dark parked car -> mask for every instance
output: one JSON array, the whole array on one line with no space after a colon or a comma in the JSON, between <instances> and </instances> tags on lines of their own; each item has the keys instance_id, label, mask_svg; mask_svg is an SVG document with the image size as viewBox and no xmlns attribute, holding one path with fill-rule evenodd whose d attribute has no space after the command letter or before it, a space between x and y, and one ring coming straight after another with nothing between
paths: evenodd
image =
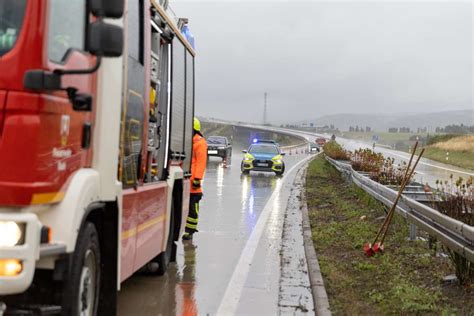
<instances>
[{"instance_id":1,"label":"dark parked car","mask_svg":"<svg viewBox=\"0 0 474 316\"><path fill-rule=\"evenodd\" d=\"M220 136L210 136L207 138L208 150L208 157L214 156L215 157L221 157L224 161L225 159L230 160L232 153L232 146L231 144L226 137Z\"/></svg>"}]
</instances>

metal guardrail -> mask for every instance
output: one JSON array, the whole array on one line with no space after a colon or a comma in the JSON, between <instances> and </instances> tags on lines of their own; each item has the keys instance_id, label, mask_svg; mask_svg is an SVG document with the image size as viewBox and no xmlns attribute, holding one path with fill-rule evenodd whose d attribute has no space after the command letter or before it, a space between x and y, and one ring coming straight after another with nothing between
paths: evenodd
<instances>
[{"instance_id":1,"label":"metal guardrail","mask_svg":"<svg viewBox=\"0 0 474 316\"><path fill-rule=\"evenodd\" d=\"M404 217L411 223L435 237L452 250L455 251L470 261L474 263L474 227L452 218L441 213L434 209L411 198L404 193L401 198L397 206L396 211ZM391 188L381 184L358 172L354 171L348 162L337 161L326 156L327 161L331 163L337 170L346 174L356 185L387 206L391 207L398 193Z\"/></svg>"},{"instance_id":2,"label":"metal guardrail","mask_svg":"<svg viewBox=\"0 0 474 316\"><path fill-rule=\"evenodd\" d=\"M308 142L302 142L304 143L300 143L295 145L283 146L281 146L281 149L286 151L289 150L306 147L308 147Z\"/></svg>"}]
</instances>

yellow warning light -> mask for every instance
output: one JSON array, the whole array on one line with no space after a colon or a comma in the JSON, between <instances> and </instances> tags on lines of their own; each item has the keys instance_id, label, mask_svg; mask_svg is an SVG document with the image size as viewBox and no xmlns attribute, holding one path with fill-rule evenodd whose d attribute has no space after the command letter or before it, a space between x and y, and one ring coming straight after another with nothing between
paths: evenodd
<instances>
[{"instance_id":1,"label":"yellow warning light","mask_svg":"<svg viewBox=\"0 0 474 316\"><path fill-rule=\"evenodd\" d=\"M22 264L19 260L13 259L0 259L0 276L7 277L11 277L19 275L22 272L23 268Z\"/></svg>"}]
</instances>

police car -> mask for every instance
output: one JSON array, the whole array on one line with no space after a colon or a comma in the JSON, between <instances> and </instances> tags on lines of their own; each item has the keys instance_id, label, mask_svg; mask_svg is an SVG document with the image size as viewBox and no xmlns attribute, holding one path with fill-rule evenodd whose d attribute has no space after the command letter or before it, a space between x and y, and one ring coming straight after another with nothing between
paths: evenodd
<instances>
[{"instance_id":1,"label":"police car","mask_svg":"<svg viewBox=\"0 0 474 316\"><path fill-rule=\"evenodd\" d=\"M285 168L285 164L282 158L286 154L281 152L279 145L275 142L271 140L262 140L254 139L248 150L243 150L244 156L241 165L241 170L243 174L247 174L251 171L256 171L273 172L278 175L283 175Z\"/></svg>"}]
</instances>

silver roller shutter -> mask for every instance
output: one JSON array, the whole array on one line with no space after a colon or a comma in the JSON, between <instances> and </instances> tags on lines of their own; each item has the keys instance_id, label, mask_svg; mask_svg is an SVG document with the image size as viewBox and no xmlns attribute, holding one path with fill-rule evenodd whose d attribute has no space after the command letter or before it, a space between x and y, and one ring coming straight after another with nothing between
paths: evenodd
<instances>
[{"instance_id":1,"label":"silver roller shutter","mask_svg":"<svg viewBox=\"0 0 474 316\"><path fill-rule=\"evenodd\" d=\"M172 94L171 117L171 134L170 149L172 153L183 153L184 149L185 106L186 101L185 88L185 47L179 40L175 39L172 46Z\"/></svg>"},{"instance_id":2,"label":"silver roller shutter","mask_svg":"<svg viewBox=\"0 0 474 316\"><path fill-rule=\"evenodd\" d=\"M186 115L185 128L185 145L184 143L186 159L184 160L183 169L186 172L190 172L191 167L192 151L192 141L194 110L194 57L188 52L186 52L186 110L185 117Z\"/></svg>"}]
</instances>

